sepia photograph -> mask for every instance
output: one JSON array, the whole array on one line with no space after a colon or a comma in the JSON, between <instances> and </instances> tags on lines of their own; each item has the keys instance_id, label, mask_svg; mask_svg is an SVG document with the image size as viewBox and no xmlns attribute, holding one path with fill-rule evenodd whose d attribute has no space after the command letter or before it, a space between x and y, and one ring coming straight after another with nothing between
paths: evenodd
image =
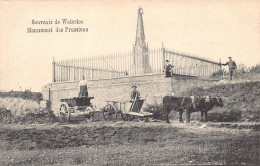
<instances>
[{"instance_id":1,"label":"sepia photograph","mask_svg":"<svg viewBox=\"0 0 260 166\"><path fill-rule=\"evenodd\" d=\"M27 0L19 1L0 0L0 165L60 165L64 166L77 165L106 165L111 166L134 165L245 165L260 166L260 15L260 0L162 0L158 1L150 0L104 0L96 1L92 0L78 1L59 0L37 1Z\"/></svg>"}]
</instances>

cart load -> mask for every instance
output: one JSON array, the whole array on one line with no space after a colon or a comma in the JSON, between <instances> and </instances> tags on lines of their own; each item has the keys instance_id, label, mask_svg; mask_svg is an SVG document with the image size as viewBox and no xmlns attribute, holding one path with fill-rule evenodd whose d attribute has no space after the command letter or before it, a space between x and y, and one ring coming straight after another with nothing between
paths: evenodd
<instances>
[{"instance_id":1,"label":"cart load","mask_svg":"<svg viewBox=\"0 0 260 166\"><path fill-rule=\"evenodd\" d=\"M100 112L100 110L97 110L95 106L91 104L91 99L94 99L94 97L76 97L72 98L68 98L60 99L61 103L60 102L60 107L58 116L61 121L66 122L72 120L84 119L86 121L92 121L94 120L94 116L95 114Z\"/></svg>"}]
</instances>

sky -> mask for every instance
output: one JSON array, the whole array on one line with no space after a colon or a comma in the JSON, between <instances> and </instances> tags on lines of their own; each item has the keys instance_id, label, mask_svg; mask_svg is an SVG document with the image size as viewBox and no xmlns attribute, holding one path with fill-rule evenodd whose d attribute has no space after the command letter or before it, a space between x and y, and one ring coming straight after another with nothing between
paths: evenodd
<instances>
[{"instance_id":1,"label":"sky","mask_svg":"<svg viewBox=\"0 0 260 166\"><path fill-rule=\"evenodd\" d=\"M133 44L135 40L135 35L137 16L137 11L140 6L143 8L143 16L145 36L150 48L161 48L162 42L166 48L189 54L195 55L216 61L226 62L231 55L238 64L243 64L249 67L260 63L260 1L256 0L240 0L236 1L230 0L211 0L207 1L199 0L166 0L154 1L150 0L140 1L117 1L45 1L0 1L0 90L7 90L30 89L33 91L40 91L42 86L52 82L52 57L58 60L100 55L112 53L118 53L132 50ZM32 25L32 20L43 21L44 20L76 19L83 20L83 25L68 25L71 27L84 27L88 28L88 32L72 33L27 33L27 28L37 28L62 27L66 27L63 25Z\"/></svg>"}]
</instances>

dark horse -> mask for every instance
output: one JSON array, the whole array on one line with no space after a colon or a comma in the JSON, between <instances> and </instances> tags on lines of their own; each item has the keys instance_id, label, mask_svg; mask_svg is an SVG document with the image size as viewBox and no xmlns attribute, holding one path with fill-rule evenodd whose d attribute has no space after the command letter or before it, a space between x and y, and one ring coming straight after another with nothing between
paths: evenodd
<instances>
[{"instance_id":1,"label":"dark horse","mask_svg":"<svg viewBox=\"0 0 260 166\"><path fill-rule=\"evenodd\" d=\"M190 115L192 112L196 112L200 111L201 113L201 121L203 121L203 117L205 117L205 121L207 121L207 112L213 108L214 106L218 106L223 107L223 102L221 98L220 97L216 97L212 98L208 96L206 97L179 97L169 96L165 96L163 99L163 106L165 119L169 124L169 120L168 116L170 111L173 110L178 111L179 113L179 120L181 123L183 122L182 115L185 110L186 112L186 122L189 123L190 121Z\"/></svg>"}]
</instances>

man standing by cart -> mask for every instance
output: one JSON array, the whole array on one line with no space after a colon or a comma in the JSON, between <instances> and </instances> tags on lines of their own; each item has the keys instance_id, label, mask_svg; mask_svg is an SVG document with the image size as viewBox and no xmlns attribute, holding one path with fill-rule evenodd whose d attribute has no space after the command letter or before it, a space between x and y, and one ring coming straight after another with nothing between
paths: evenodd
<instances>
[{"instance_id":1,"label":"man standing by cart","mask_svg":"<svg viewBox=\"0 0 260 166\"><path fill-rule=\"evenodd\" d=\"M133 85L135 86L132 86L133 90L131 93L131 101L130 99L131 106L129 108L131 109L128 109L135 112L139 111L137 112L141 111L139 110L140 106L139 106L141 101L139 101L140 99L140 93L137 89L137 86Z\"/></svg>"},{"instance_id":2,"label":"man standing by cart","mask_svg":"<svg viewBox=\"0 0 260 166\"><path fill-rule=\"evenodd\" d=\"M230 60L226 63L221 65L227 66L225 65L228 65L229 69L229 74L230 80L232 80L232 76L237 68L235 61L232 60L232 57L228 57L229 59Z\"/></svg>"},{"instance_id":3,"label":"man standing by cart","mask_svg":"<svg viewBox=\"0 0 260 166\"><path fill-rule=\"evenodd\" d=\"M140 93L137 89L137 86L133 85L135 86L132 86L133 90L131 93L131 101L138 100L140 99Z\"/></svg>"}]
</instances>

